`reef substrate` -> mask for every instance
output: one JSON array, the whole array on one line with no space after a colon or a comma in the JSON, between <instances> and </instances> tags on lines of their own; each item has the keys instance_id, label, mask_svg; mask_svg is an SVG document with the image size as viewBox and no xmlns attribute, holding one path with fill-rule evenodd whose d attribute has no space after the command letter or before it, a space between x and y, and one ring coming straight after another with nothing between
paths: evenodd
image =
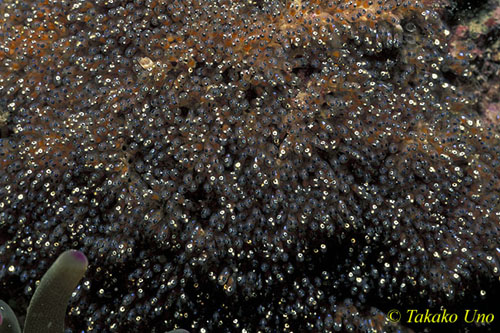
<instances>
[{"instance_id":1,"label":"reef substrate","mask_svg":"<svg viewBox=\"0 0 500 333\"><path fill-rule=\"evenodd\" d=\"M89 258L88 273L70 300L68 332L159 332L180 327L196 332L277 332L384 331L410 330L385 318L390 308L462 308L499 294L500 138L494 124L477 111L475 48L443 20L450 4L445 1L360 0L344 1L207 1L185 0L0 1L0 296L21 314L39 279L55 258L66 249L77 248Z\"/></svg>"}]
</instances>

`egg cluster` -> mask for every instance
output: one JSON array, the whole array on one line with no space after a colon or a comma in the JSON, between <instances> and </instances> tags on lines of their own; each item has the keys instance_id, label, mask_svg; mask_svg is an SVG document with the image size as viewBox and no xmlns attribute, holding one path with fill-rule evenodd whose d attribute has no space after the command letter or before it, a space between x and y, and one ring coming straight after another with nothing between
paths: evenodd
<instances>
[{"instance_id":1,"label":"egg cluster","mask_svg":"<svg viewBox=\"0 0 500 333\"><path fill-rule=\"evenodd\" d=\"M486 295L487 285L498 284L500 264L500 135L485 126L471 110L475 98L459 87L471 74L467 64L471 56L466 48L449 53L449 30L441 20L436 2L411 0L250 1L162 0L48 0L28 1L6 0L0 2L0 112L5 119L0 123L0 240L0 296L23 292L27 301L40 277L56 255L71 247L80 249L89 257L89 273L73 296L69 319L74 331L118 332L146 330L159 332L179 326L197 332L246 332L363 331L396 328L377 307L381 304L440 306Z\"/></svg>"}]
</instances>

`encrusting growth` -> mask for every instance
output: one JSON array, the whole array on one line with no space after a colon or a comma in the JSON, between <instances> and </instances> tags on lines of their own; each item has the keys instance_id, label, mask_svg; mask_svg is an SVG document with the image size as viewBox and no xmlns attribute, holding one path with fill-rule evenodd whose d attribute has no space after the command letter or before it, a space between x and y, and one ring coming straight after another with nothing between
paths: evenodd
<instances>
[{"instance_id":1,"label":"encrusting growth","mask_svg":"<svg viewBox=\"0 0 500 333\"><path fill-rule=\"evenodd\" d=\"M0 261L6 265L0 272L0 291L12 296L24 293L27 300L34 290L29 287L46 270L48 261L64 249L77 248L86 253L93 265L69 302L70 330L87 332L162 331L181 327L198 332L254 332L357 331L403 329L385 319L383 304L437 307L478 300L489 295L489 286L499 284L500 138L474 111L475 96L467 91L472 55L464 43L449 50L450 31L440 15L447 1L413 0L250 1L146 0L76 0L2 1L0 7L0 108L8 117L0 139L0 240Z\"/></svg>"}]
</instances>

